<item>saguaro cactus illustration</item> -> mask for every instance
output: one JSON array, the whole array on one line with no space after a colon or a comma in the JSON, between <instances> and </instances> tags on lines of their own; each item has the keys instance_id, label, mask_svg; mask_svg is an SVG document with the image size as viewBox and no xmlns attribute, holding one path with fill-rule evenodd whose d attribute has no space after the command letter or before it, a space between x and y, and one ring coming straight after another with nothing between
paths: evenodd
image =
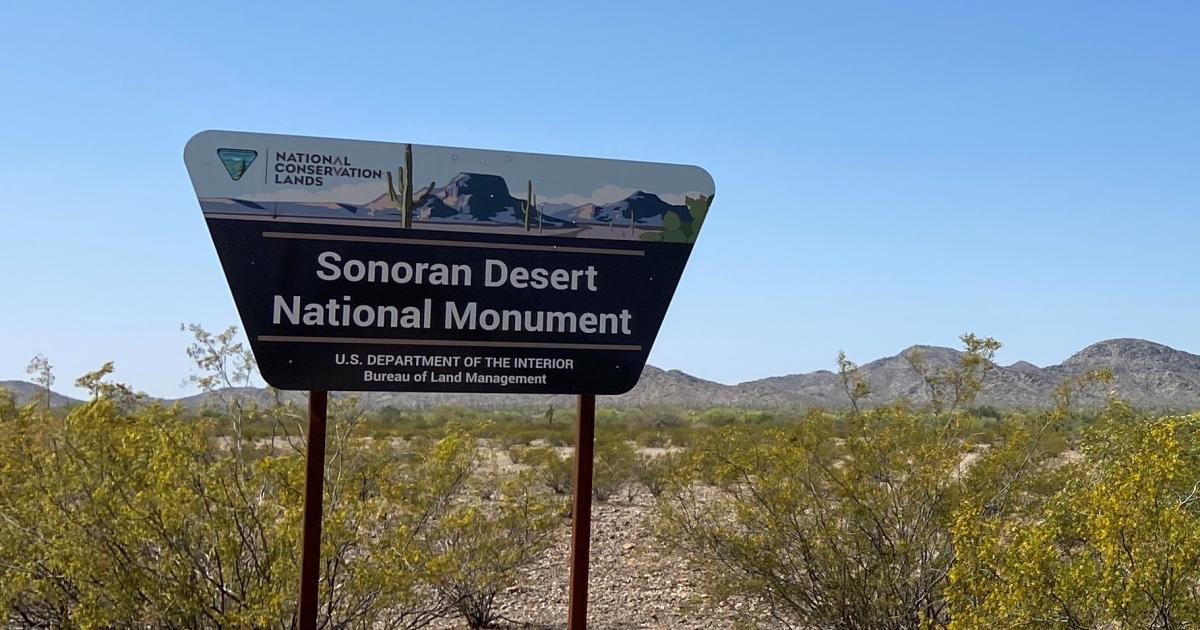
<instances>
[{"instance_id":1,"label":"saguaro cactus illustration","mask_svg":"<svg viewBox=\"0 0 1200 630\"><path fill-rule=\"evenodd\" d=\"M524 228L527 232L531 230L531 217L536 208L536 197L534 193L531 180L527 180L527 200L523 203L524 221ZM539 231L541 231L541 220L539 217Z\"/></svg>"},{"instance_id":2,"label":"saguaro cactus illustration","mask_svg":"<svg viewBox=\"0 0 1200 630\"><path fill-rule=\"evenodd\" d=\"M413 202L412 197L413 188L412 179L412 151L411 144L405 144L404 166L397 169L397 175L399 190L394 189L391 171L387 172L388 195L390 200L400 213L402 218L402 227L411 229L412 225Z\"/></svg>"}]
</instances>

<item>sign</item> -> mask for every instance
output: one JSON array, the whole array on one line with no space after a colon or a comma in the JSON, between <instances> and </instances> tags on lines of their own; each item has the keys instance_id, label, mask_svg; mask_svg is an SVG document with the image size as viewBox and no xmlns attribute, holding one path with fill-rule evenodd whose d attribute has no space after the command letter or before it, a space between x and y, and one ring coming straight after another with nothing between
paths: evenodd
<instances>
[{"instance_id":1,"label":"sign","mask_svg":"<svg viewBox=\"0 0 1200 630\"><path fill-rule=\"evenodd\" d=\"M206 130L187 143L184 160L263 378L279 389L618 394L630 390L638 380L715 193L711 177L699 167L445 147Z\"/></svg>"}]
</instances>

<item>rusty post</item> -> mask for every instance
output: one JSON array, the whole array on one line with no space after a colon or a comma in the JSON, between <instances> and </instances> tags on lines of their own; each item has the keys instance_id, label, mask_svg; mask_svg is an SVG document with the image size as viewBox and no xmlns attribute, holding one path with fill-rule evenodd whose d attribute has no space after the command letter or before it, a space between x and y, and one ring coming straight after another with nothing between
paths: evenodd
<instances>
[{"instance_id":1,"label":"rusty post","mask_svg":"<svg viewBox=\"0 0 1200 630\"><path fill-rule=\"evenodd\" d=\"M576 432L575 467L573 487L570 585L568 605L568 630L587 630L587 599L593 470L595 412L595 395L578 395Z\"/></svg>"},{"instance_id":2,"label":"rusty post","mask_svg":"<svg viewBox=\"0 0 1200 630\"><path fill-rule=\"evenodd\" d=\"M310 391L303 518L298 626L298 630L315 630L318 607L323 490L328 392L324 391Z\"/></svg>"}]
</instances>

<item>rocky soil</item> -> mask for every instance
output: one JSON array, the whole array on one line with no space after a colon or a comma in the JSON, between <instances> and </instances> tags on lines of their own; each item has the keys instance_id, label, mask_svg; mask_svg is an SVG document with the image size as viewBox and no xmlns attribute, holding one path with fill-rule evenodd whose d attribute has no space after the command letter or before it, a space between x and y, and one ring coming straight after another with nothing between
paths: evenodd
<instances>
[{"instance_id":1,"label":"rocky soil","mask_svg":"<svg viewBox=\"0 0 1200 630\"><path fill-rule=\"evenodd\" d=\"M714 603L703 594L701 576L688 568L684 561L663 547L653 536L653 498L643 491L629 500L622 496L593 504L589 590L589 629L602 630L659 629L715 629L739 627L774 627L764 609L749 602ZM523 572L523 581L498 597L498 605L505 620L504 629L553 630L566 628L569 564L569 523L556 534L555 545ZM441 630L466 627L460 622L436 626Z\"/></svg>"}]
</instances>

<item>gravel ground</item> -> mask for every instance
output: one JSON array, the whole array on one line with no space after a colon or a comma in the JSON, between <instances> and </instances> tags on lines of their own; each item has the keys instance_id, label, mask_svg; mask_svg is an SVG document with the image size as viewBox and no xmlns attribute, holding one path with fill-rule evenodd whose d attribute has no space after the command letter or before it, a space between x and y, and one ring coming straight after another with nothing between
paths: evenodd
<instances>
[{"instance_id":1,"label":"gravel ground","mask_svg":"<svg viewBox=\"0 0 1200 630\"><path fill-rule=\"evenodd\" d=\"M661 629L715 629L739 627L772 628L773 624L761 608L745 602L719 605L709 601L701 591L701 577L689 569L684 561L663 548L654 537L650 518L653 513L653 498L643 491L629 502L624 496L593 505L589 591L588 628L598 630ZM569 526L568 522L556 533L555 545L524 571L522 582L501 595L497 602L507 629L549 630L566 628L569 565ZM460 622L436 626L439 630L466 627Z\"/></svg>"}]
</instances>

